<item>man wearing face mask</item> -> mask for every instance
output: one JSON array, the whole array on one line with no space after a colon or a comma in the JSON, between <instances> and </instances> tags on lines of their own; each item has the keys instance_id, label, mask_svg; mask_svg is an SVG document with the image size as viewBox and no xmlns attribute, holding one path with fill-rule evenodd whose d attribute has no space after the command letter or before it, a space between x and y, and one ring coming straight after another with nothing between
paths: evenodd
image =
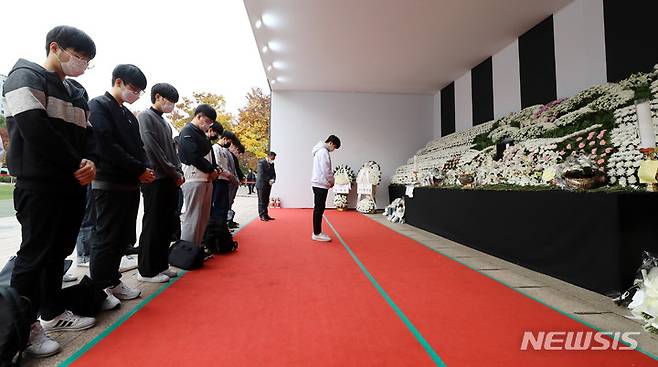
<instances>
[{"instance_id":1,"label":"man wearing face mask","mask_svg":"<svg viewBox=\"0 0 658 367\"><path fill-rule=\"evenodd\" d=\"M66 256L72 252L84 212L86 187L95 178L97 157L94 148L93 133L88 121L87 93L81 85L67 76L77 77L84 73L96 53L95 43L85 32L71 26L57 26L47 33L45 47L47 57L41 65L22 59L17 62L6 79L3 92L8 107L7 125L11 142L7 158L9 169L17 178L14 196L16 216L21 225L22 239L11 278L11 286L22 296L29 298L32 306L27 316L32 323L26 352L36 357L47 357L60 351L59 343L47 336L44 331L75 331L93 327L95 319L76 315L64 309L61 297L62 264ZM42 322L36 322L38 313Z\"/></svg>"},{"instance_id":2,"label":"man wearing face mask","mask_svg":"<svg viewBox=\"0 0 658 367\"><path fill-rule=\"evenodd\" d=\"M103 309L111 309L117 306L121 300L129 300L138 297L142 291L127 286L122 282L119 270L121 259L127 246L133 241L136 230L136 220L140 197L139 184L148 184L155 179L154 171L148 167L148 163L139 130L138 119L123 105L133 103L139 98L147 84L146 78L138 67L128 64L120 64L112 71L112 87L110 91L91 100L89 104L91 113L90 121L94 129L98 143L99 160L97 176L92 185L96 207L97 217L96 229L91 241L90 275L95 284L106 291L108 297L103 305Z\"/></svg>"},{"instance_id":3,"label":"man wearing face mask","mask_svg":"<svg viewBox=\"0 0 658 367\"><path fill-rule=\"evenodd\" d=\"M174 226L174 214L177 210L178 200L178 187L182 185L184 181L181 164L176 152L172 135L172 129L169 123L163 118L163 114L172 112L179 97L177 90L171 85L166 83L157 83L151 89L151 96L152 106L138 115L139 129L147 157L153 166L155 174L155 179L151 184L143 185L141 189L144 199L144 213L142 230L139 244L139 271L138 280L148 282L165 282L172 278L178 274L168 266L168 250Z\"/></svg>"}]
</instances>

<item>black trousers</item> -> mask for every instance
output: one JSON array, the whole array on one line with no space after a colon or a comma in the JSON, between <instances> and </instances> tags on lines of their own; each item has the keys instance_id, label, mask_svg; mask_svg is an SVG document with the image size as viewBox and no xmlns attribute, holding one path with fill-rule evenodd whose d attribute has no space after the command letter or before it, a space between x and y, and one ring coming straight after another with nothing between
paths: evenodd
<instances>
[{"instance_id":1,"label":"black trousers","mask_svg":"<svg viewBox=\"0 0 658 367\"><path fill-rule=\"evenodd\" d=\"M181 236L181 222L180 218L182 210L183 202L183 195L182 190L179 186L177 189L177 208L173 218L173 225L172 236L171 240L174 241L180 240Z\"/></svg>"},{"instance_id":2,"label":"black trousers","mask_svg":"<svg viewBox=\"0 0 658 367\"><path fill-rule=\"evenodd\" d=\"M79 193L43 192L28 190L17 187L14 191L14 204L18 221L21 225L22 241L17 256L11 278L11 286L15 288L19 294L30 299L33 304L29 320L35 320L39 312L44 320L50 320L62 313L64 309L61 299L61 286L64 260L74 249L79 228L84 214L85 202L85 190L81 187Z\"/></svg>"},{"instance_id":3,"label":"black trousers","mask_svg":"<svg viewBox=\"0 0 658 367\"><path fill-rule=\"evenodd\" d=\"M261 218L269 216L268 212L268 208L271 189L271 185L266 184L262 187L257 187L258 205L258 213Z\"/></svg>"},{"instance_id":4,"label":"black trousers","mask_svg":"<svg viewBox=\"0 0 658 367\"><path fill-rule=\"evenodd\" d=\"M145 277L152 277L157 275L168 268L168 251L174 227L174 220L178 204L178 188L174 179L166 178L157 180L149 184L143 185L141 190L144 198L144 212L142 230L139 241L139 250L138 263L139 273Z\"/></svg>"},{"instance_id":5,"label":"black trousers","mask_svg":"<svg viewBox=\"0 0 658 367\"><path fill-rule=\"evenodd\" d=\"M228 181L224 180L215 180L213 183L212 202L210 219L220 220L224 223L226 222L229 209L229 186Z\"/></svg>"},{"instance_id":6,"label":"black trousers","mask_svg":"<svg viewBox=\"0 0 658 367\"><path fill-rule=\"evenodd\" d=\"M254 191L254 185L252 184L248 184L249 194L252 194Z\"/></svg>"},{"instance_id":7,"label":"black trousers","mask_svg":"<svg viewBox=\"0 0 658 367\"><path fill-rule=\"evenodd\" d=\"M140 195L139 190L129 191L114 191L94 189L94 196L96 205L97 219L96 229L91 242L90 275L95 284L101 288L111 287L120 283L121 275L119 271L121 259L128 245L134 242L136 235L136 224Z\"/></svg>"},{"instance_id":8,"label":"black trousers","mask_svg":"<svg viewBox=\"0 0 658 367\"><path fill-rule=\"evenodd\" d=\"M89 186L88 184L86 194L86 201L84 214L77 238L76 245L78 260L84 260L87 262L90 255L90 240L94 230L96 222L96 215L93 191L90 184Z\"/></svg>"},{"instance_id":9,"label":"black trousers","mask_svg":"<svg viewBox=\"0 0 658 367\"><path fill-rule=\"evenodd\" d=\"M328 189L313 187L314 199L313 222L313 230L314 234L319 235L322 231L322 220L323 214L325 210L326 200L328 192Z\"/></svg>"}]
</instances>

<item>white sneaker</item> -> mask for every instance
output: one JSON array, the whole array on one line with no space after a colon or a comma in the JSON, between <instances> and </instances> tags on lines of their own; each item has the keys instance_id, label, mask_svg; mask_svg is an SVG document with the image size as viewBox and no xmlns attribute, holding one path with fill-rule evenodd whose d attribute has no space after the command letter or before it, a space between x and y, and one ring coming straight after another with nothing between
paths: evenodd
<instances>
[{"instance_id":1,"label":"white sneaker","mask_svg":"<svg viewBox=\"0 0 658 367\"><path fill-rule=\"evenodd\" d=\"M31 327L28 346L25 351L34 358L41 358L48 357L57 354L61 349L59 343L47 336L40 322L36 322L31 325Z\"/></svg>"},{"instance_id":2,"label":"white sneaker","mask_svg":"<svg viewBox=\"0 0 658 367\"><path fill-rule=\"evenodd\" d=\"M96 320L94 318L75 315L70 311L67 310L50 321L40 320L41 325L45 331L49 332L56 331L78 331L88 329L95 325Z\"/></svg>"},{"instance_id":3,"label":"white sneaker","mask_svg":"<svg viewBox=\"0 0 658 367\"><path fill-rule=\"evenodd\" d=\"M101 306L101 310L104 311L111 310L116 308L120 305L121 301L110 292L108 287L108 289L104 289L104 291L107 295L107 296L103 301L102 305Z\"/></svg>"},{"instance_id":4,"label":"white sneaker","mask_svg":"<svg viewBox=\"0 0 658 367\"><path fill-rule=\"evenodd\" d=\"M66 274L63 275L63 277L62 281L65 282L74 282L78 280L78 277L74 275L66 273Z\"/></svg>"},{"instance_id":5,"label":"white sneaker","mask_svg":"<svg viewBox=\"0 0 658 367\"><path fill-rule=\"evenodd\" d=\"M144 282L157 283L162 283L167 282L171 279L167 276L163 272L152 277L144 277L140 274L137 275L137 280Z\"/></svg>"},{"instance_id":6,"label":"white sneaker","mask_svg":"<svg viewBox=\"0 0 658 367\"><path fill-rule=\"evenodd\" d=\"M128 287L122 282L114 287L108 289L114 296L120 300L130 300L139 297L141 293L141 290L133 288Z\"/></svg>"},{"instance_id":7,"label":"white sneaker","mask_svg":"<svg viewBox=\"0 0 658 367\"><path fill-rule=\"evenodd\" d=\"M325 242L330 242L331 240L331 239L328 235L324 233L317 234L319 235L312 234L312 240L316 241Z\"/></svg>"},{"instance_id":8,"label":"white sneaker","mask_svg":"<svg viewBox=\"0 0 658 367\"><path fill-rule=\"evenodd\" d=\"M163 274L170 278L174 278L178 276L178 272L177 271L172 269L173 268L168 268L168 269L162 272L161 274Z\"/></svg>"},{"instance_id":9,"label":"white sneaker","mask_svg":"<svg viewBox=\"0 0 658 367\"><path fill-rule=\"evenodd\" d=\"M119 272L124 272L135 269L139 266L138 265L137 257L132 255L126 255L121 258Z\"/></svg>"}]
</instances>

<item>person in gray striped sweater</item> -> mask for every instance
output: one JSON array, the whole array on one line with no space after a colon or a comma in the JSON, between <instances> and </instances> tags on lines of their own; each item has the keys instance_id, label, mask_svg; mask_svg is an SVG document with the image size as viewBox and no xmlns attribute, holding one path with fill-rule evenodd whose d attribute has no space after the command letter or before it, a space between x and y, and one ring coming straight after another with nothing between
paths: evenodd
<instances>
[{"instance_id":1,"label":"person in gray striped sweater","mask_svg":"<svg viewBox=\"0 0 658 367\"><path fill-rule=\"evenodd\" d=\"M155 172L155 179L152 183L143 185L141 189L144 199L144 211L142 231L139 242L139 271L138 280L148 282L165 282L172 278L177 276L177 272L169 268L168 261L168 250L174 226L173 222L178 203L178 189L185 181L180 161L175 148L170 124L163 118L163 114L172 112L179 97L177 90L171 85L166 83L157 83L151 89L151 96L152 106L138 115L139 129L147 156L152 168Z\"/></svg>"},{"instance_id":2,"label":"person in gray striped sweater","mask_svg":"<svg viewBox=\"0 0 658 367\"><path fill-rule=\"evenodd\" d=\"M41 65L22 59L17 62L6 79L3 90L8 110L7 125L11 142L7 158L9 169L17 179L14 195L14 204L22 230L22 239L11 278L11 285L20 295L30 299L32 306L29 318L36 321L39 313L41 321L32 323L27 352L35 357L44 357L59 353L60 344L47 336L44 331L75 331L93 327L95 318L79 317L63 307L61 283L64 259L73 251L85 208L86 188L95 177L98 158L89 118L88 96L83 86L68 77L78 77L85 72L96 53L95 43L85 32L71 26L58 26L47 33L45 47L47 57Z\"/></svg>"}]
</instances>

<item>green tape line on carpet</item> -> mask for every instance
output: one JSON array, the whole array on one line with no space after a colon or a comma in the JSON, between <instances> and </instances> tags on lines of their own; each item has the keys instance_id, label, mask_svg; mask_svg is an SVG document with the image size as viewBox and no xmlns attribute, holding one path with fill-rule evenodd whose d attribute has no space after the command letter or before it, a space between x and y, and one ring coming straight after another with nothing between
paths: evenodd
<instances>
[{"instance_id":1,"label":"green tape line on carpet","mask_svg":"<svg viewBox=\"0 0 658 367\"><path fill-rule=\"evenodd\" d=\"M100 334L93 339L59 365L61 367L65 367L70 365L74 362L95 345L116 329L127 320L147 304L158 295L177 281L182 278L182 276L187 272L182 271L174 281L171 281L164 285L123 316Z\"/></svg>"},{"instance_id":2,"label":"green tape line on carpet","mask_svg":"<svg viewBox=\"0 0 658 367\"><path fill-rule=\"evenodd\" d=\"M181 278L187 271L181 271L179 275L175 280L171 281L164 285L155 292L145 299L138 305L115 322L107 329L90 341L59 365L61 367L66 367L70 365L74 362L95 345L116 329L157 296ZM238 232L256 219L256 217L249 219L246 224L237 229L233 234L237 234Z\"/></svg>"},{"instance_id":3,"label":"green tape line on carpet","mask_svg":"<svg viewBox=\"0 0 658 367\"><path fill-rule=\"evenodd\" d=\"M361 270L389 305L391 307L427 353L434 363L438 366L446 367L446 365L419 331L412 323L398 306L394 302L374 278L343 239L338 232L325 216L324 219L353 259L357 264Z\"/></svg>"},{"instance_id":4,"label":"green tape line on carpet","mask_svg":"<svg viewBox=\"0 0 658 367\"><path fill-rule=\"evenodd\" d=\"M480 274L497 282L510 289L563 315L586 326L599 332L605 332L605 331L579 318L560 309L550 305L542 301L537 298L509 285L504 282L469 265L459 259L445 253L438 249L423 243L416 239L408 235L383 225L376 220L366 215L363 216L413 241L427 248L460 264ZM637 346L634 350L639 352L657 361L658 357L649 352ZM628 346L630 345L621 339L620 343ZM442 239L443 237L427 232ZM418 228L408 224L406 224L414 228ZM470 248L472 250L478 251L477 250Z\"/></svg>"}]
</instances>

